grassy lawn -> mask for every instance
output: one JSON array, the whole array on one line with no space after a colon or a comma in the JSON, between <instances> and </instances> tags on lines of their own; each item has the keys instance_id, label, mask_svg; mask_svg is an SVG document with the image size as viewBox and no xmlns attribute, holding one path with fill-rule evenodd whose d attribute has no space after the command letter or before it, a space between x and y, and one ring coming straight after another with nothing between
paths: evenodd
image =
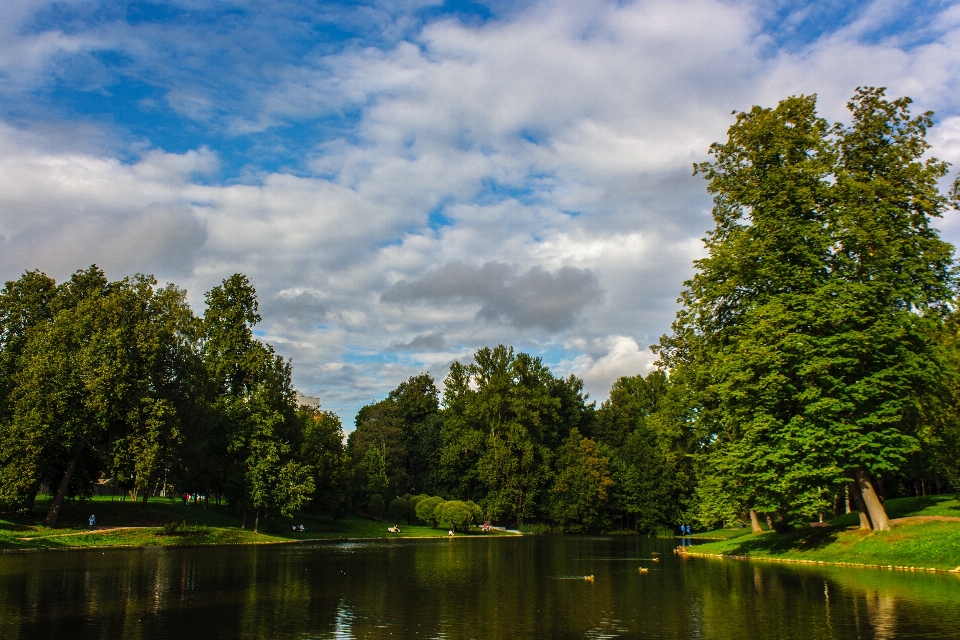
<instances>
[{"instance_id":1,"label":"grassy lawn","mask_svg":"<svg viewBox=\"0 0 960 640\"><path fill-rule=\"evenodd\" d=\"M746 534L696 545L690 552L705 554L890 566L943 569L950 570L960 567L960 521L912 519L894 523L892 531L876 533L857 529L858 517L855 513L842 516L830 521L831 526L805 529L782 534L768 533L754 535ZM935 517L960 517L960 503L949 496L924 497L923 507L915 498L890 499L886 504L890 518ZM701 533L701 537L716 537Z\"/></svg>"},{"instance_id":2,"label":"grassy lawn","mask_svg":"<svg viewBox=\"0 0 960 640\"><path fill-rule=\"evenodd\" d=\"M207 508L159 498L151 500L144 509L142 503L114 500L107 497L97 497L91 500L64 504L57 529L40 525L50 499L38 501L32 517L0 517L0 549L46 549L78 547L125 546L163 546L223 544L277 543L316 539L407 537L446 537L447 530L415 525L400 524L401 533L387 533L390 524L350 515L337 521L304 513L289 519L276 517L261 519L259 533L252 533L252 517L246 529L240 529L240 519L225 506L211 505ZM91 513L97 516L97 530L89 533L87 519ZM303 523L308 531L300 533L291 530L291 525ZM163 527L171 523L180 523L180 527L173 532ZM469 536L494 535L471 531Z\"/></svg>"},{"instance_id":3,"label":"grassy lawn","mask_svg":"<svg viewBox=\"0 0 960 640\"><path fill-rule=\"evenodd\" d=\"M708 540L726 540L740 537L751 533L749 526L742 528L727 528L692 534L686 537Z\"/></svg>"}]
</instances>

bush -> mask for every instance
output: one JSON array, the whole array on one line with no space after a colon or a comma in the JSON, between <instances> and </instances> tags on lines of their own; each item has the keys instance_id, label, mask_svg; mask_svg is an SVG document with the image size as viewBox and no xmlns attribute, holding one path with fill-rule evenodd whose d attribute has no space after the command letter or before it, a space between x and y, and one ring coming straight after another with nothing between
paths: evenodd
<instances>
[{"instance_id":1,"label":"bush","mask_svg":"<svg viewBox=\"0 0 960 640\"><path fill-rule=\"evenodd\" d=\"M416 496L412 496L409 500L414 508L422 501L430 497L429 495L425 494L420 494Z\"/></svg>"},{"instance_id":2,"label":"bush","mask_svg":"<svg viewBox=\"0 0 960 640\"><path fill-rule=\"evenodd\" d=\"M544 535L549 534L553 531L549 525L540 523L534 523L532 524L525 524L521 525L519 530L523 533L533 535Z\"/></svg>"},{"instance_id":3,"label":"bush","mask_svg":"<svg viewBox=\"0 0 960 640\"><path fill-rule=\"evenodd\" d=\"M470 510L473 515L473 524L482 524L484 520L484 513L481 507L480 507L472 501L469 500L464 503Z\"/></svg>"},{"instance_id":4,"label":"bush","mask_svg":"<svg viewBox=\"0 0 960 640\"><path fill-rule=\"evenodd\" d=\"M167 522L162 527L162 534L167 536L180 535L184 535L186 531L186 525L185 520L180 522Z\"/></svg>"},{"instance_id":5,"label":"bush","mask_svg":"<svg viewBox=\"0 0 960 640\"><path fill-rule=\"evenodd\" d=\"M417 503L415 510L416 515L422 522L435 528L438 526L438 521L436 511L439 506L445 503L441 497L429 497L421 500Z\"/></svg>"},{"instance_id":6,"label":"bush","mask_svg":"<svg viewBox=\"0 0 960 640\"><path fill-rule=\"evenodd\" d=\"M373 494L370 499L367 505L367 510L373 517L382 517L385 510L385 505L382 496L379 494Z\"/></svg>"},{"instance_id":7,"label":"bush","mask_svg":"<svg viewBox=\"0 0 960 640\"><path fill-rule=\"evenodd\" d=\"M473 504L473 508L463 501L456 500L452 500L444 503L436 509L435 514L436 519L440 522L447 523L455 531L468 531L470 525L475 523L475 514L478 513L482 514L477 506Z\"/></svg>"},{"instance_id":8,"label":"bush","mask_svg":"<svg viewBox=\"0 0 960 640\"><path fill-rule=\"evenodd\" d=\"M396 498L391 502L387 512L391 520L392 520L398 523L403 519L408 525L411 520L411 514L416 515L410 502L403 498Z\"/></svg>"}]
</instances>

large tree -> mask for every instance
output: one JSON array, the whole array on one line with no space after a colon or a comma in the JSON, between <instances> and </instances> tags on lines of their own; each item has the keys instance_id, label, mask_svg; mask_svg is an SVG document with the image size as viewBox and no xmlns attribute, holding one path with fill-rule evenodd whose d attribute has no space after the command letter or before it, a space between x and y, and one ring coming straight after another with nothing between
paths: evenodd
<instances>
[{"instance_id":1,"label":"large tree","mask_svg":"<svg viewBox=\"0 0 960 640\"><path fill-rule=\"evenodd\" d=\"M255 339L252 328L260 319L255 289L243 274L234 274L206 294L207 308L203 318L204 331L203 354L211 385L213 412L218 430L223 430L227 446L219 463L226 477L226 490L235 502L241 505L245 527L249 506L255 509L254 529L258 528L260 515L272 508L287 516L309 502L314 489L313 470L297 459L301 444L302 433L295 413L296 405L291 379L292 367L269 346Z\"/></svg>"},{"instance_id":2,"label":"large tree","mask_svg":"<svg viewBox=\"0 0 960 640\"><path fill-rule=\"evenodd\" d=\"M947 170L944 162L921 158L928 148L924 138L931 114L910 118L907 99L887 101L881 89L859 89L851 104L852 124L831 126L816 114L815 96L789 97L773 109L757 107L738 115L726 142L710 146L714 160L697 166L709 181L715 225L705 239L708 256L696 262L697 272L687 285L672 333L658 344L662 364L696 382L695 413L703 445L701 501L709 513L724 499L736 509L775 512L781 520L812 516L825 509L846 482L863 497L875 529L889 526L872 479L899 467L918 446L916 434L921 407L943 378L944 362L929 337L948 308L953 293L952 248L940 240L929 219L941 215L947 203L935 185Z\"/></svg>"},{"instance_id":3,"label":"large tree","mask_svg":"<svg viewBox=\"0 0 960 640\"><path fill-rule=\"evenodd\" d=\"M593 409L585 406L581 383L575 378L555 379L540 359L501 345L493 349L483 348L474 353L474 362L468 365L454 363L445 382L443 448L441 455L441 474L451 494L479 501L492 518L520 523L545 511L546 500L543 493L551 477L554 452L562 442L564 433L582 423Z\"/></svg>"}]
</instances>

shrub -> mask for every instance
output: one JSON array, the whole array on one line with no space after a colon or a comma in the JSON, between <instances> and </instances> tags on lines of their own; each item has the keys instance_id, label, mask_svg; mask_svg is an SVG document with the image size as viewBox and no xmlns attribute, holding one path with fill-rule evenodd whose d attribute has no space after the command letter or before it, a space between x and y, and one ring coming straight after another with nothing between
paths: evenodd
<instances>
[{"instance_id":1,"label":"shrub","mask_svg":"<svg viewBox=\"0 0 960 640\"><path fill-rule=\"evenodd\" d=\"M674 532L673 528L668 526L662 525L658 525L651 530L651 533L657 537L662 538L670 538L674 537Z\"/></svg>"},{"instance_id":2,"label":"shrub","mask_svg":"<svg viewBox=\"0 0 960 640\"><path fill-rule=\"evenodd\" d=\"M455 531L468 531L470 525L475 522L475 508L478 513L479 509L475 504L472 509L467 503L457 500L452 500L444 503L436 509L435 516L439 522L447 523Z\"/></svg>"},{"instance_id":3,"label":"shrub","mask_svg":"<svg viewBox=\"0 0 960 640\"><path fill-rule=\"evenodd\" d=\"M550 534L552 531L550 525L539 523L533 523L531 524L525 524L521 525L519 530L523 533L533 535L541 535Z\"/></svg>"},{"instance_id":4,"label":"shrub","mask_svg":"<svg viewBox=\"0 0 960 640\"><path fill-rule=\"evenodd\" d=\"M472 501L469 500L464 503L470 510L473 516L473 524L479 524L483 523L484 519L484 513L481 507L476 504Z\"/></svg>"},{"instance_id":5,"label":"shrub","mask_svg":"<svg viewBox=\"0 0 960 640\"><path fill-rule=\"evenodd\" d=\"M409 524L411 519L411 512L413 512L413 508L409 501L403 498L396 498L391 502L387 512L391 520L392 520L398 523L402 520Z\"/></svg>"},{"instance_id":6,"label":"shrub","mask_svg":"<svg viewBox=\"0 0 960 640\"><path fill-rule=\"evenodd\" d=\"M173 521L165 523L162 527L162 534L167 536L182 535L186 532L186 525L185 521L177 522Z\"/></svg>"},{"instance_id":7,"label":"shrub","mask_svg":"<svg viewBox=\"0 0 960 640\"><path fill-rule=\"evenodd\" d=\"M438 522L436 511L439 506L445 503L441 497L429 497L419 501L416 506L415 510L417 518L436 529Z\"/></svg>"},{"instance_id":8,"label":"shrub","mask_svg":"<svg viewBox=\"0 0 960 640\"><path fill-rule=\"evenodd\" d=\"M385 510L385 505L382 496L379 494L373 494L370 498L367 507L368 513L375 517L382 517Z\"/></svg>"}]
</instances>

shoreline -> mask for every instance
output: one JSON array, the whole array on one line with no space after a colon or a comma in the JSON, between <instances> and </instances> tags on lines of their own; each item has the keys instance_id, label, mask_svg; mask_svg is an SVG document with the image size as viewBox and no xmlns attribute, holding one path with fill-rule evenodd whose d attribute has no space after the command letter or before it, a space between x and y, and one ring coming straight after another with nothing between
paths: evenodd
<instances>
[{"instance_id":1,"label":"shoreline","mask_svg":"<svg viewBox=\"0 0 960 640\"><path fill-rule=\"evenodd\" d=\"M732 555L727 554L695 552L687 551L688 547L678 547L673 551L677 555L683 557L691 557L721 560L756 561L797 564L860 568L923 573L944 573L960 575L960 565L954 569L945 569L933 567L921 567L898 565L888 565L864 563L842 562L835 562L820 560L813 560L790 558L777 558L766 556Z\"/></svg>"},{"instance_id":2,"label":"shoreline","mask_svg":"<svg viewBox=\"0 0 960 640\"><path fill-rule=\"evenodd\" d=\"M493 535L474 535L462 534L453 536L443 535L360 536L337 537L331 536L300 539L276 538L261 540L159 544L121 544L56 546L44 547L0 548L0 555L25 553L119 549L177 549L207 547L275 545L291 545L312 543L396 540L426 540L475 539L518 538L523 537L522 533L509 532ZM43 537L41 538L81 535L100 532L82 531ZM152 527L116 527L104 531L104 533L121 530L147 529Z\"/></svg>"}]
</instances>

